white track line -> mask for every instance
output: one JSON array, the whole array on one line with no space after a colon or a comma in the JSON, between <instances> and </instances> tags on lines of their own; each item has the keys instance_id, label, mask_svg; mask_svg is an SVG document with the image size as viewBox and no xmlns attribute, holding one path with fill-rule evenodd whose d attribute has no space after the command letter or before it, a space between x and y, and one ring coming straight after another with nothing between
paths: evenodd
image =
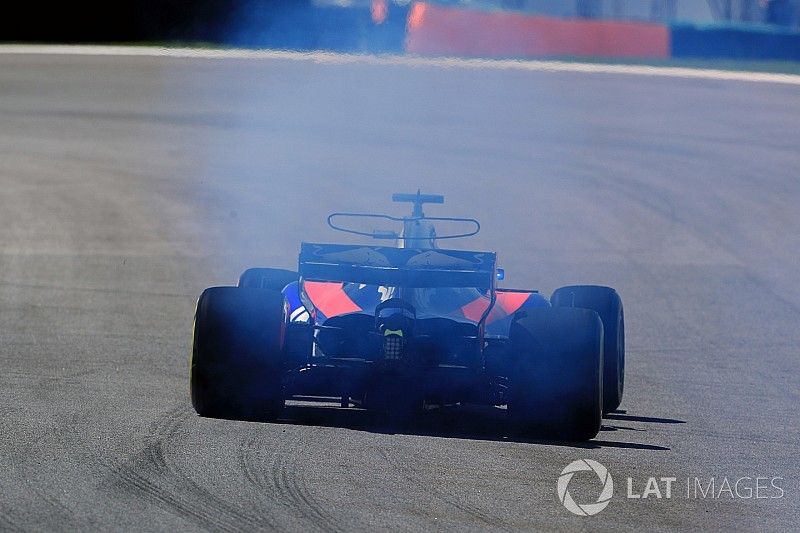
<instances>
[{"instance_id":1,"label":"white track line","mask_svg":"<svg viewBox=\"0 0 800 533\"><path fill-rule=\"evenodd\" d=\"M364 55L315 52L308 53L285 51L238 49L208 49L118 46L72 45L0 45L0 54L11 55L115 56L213 59L275 59L311 61L324 64L349 64L390 65L455 68L611 74L669 77L800 85L800 75L760 72L733 71L695 68L567 62L536 60L437 58L413 56Z\"/></svg>"}]
</instances>

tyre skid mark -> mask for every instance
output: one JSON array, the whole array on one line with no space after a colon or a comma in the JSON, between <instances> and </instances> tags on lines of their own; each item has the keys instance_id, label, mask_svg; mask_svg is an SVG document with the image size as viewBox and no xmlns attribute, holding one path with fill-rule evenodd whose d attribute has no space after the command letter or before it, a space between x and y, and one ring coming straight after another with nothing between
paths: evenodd
<instances>
[{"instance_id":1,"label":"tyre skid mark","mask_svg":"<svg viewBox=\"0 0 800 533\"><path fill-rule=\"evenodd\" d=\"M461 501L456 497L446 492L432 487L431 484L420 482L419 476L423 473L408 463L401 464L392 458L385 450L381 449L380 453L386 462L407 480L415 485L423 488L429 493L437 499L464 513L470 517L480 522L486 527L502 531L513 531L514 529L501 520L486 513L479 508L468 504Z\"/></svg>"},{"instance_id":2,"label":"tyre skid mark","mask_svg":"<svg viewBox=\"0 0 800 533\"><path fill-rule=\"evenodd\" d=\"M182 405L168 411L159 419L154 427L153 434L143 449L123 463L115 466L112 471L115 482L124 490L131 491L143 497L169 512L187 520L201 527L224 531L261 530L270 526L260 517L250 515L202 487L168 462L165 453L166 445L175 439L187 417L192 413L186 406Z\"/></svg>"},{"instance_id":3,"label":"tyre skid mark","mask_svg":"<svg viewBox=\"0 0 800 533\"><path fill-rule=\"evenodd\" d=\"M342 530L331 513L313 497L304 476L304 462L296 460L304 454L305 448L299 438L286 438L272 451L268 467L264 468L264 461L258 461L263 455L264 448L259 445L258 435L255 434L242 442L239 451L240 464L248 481L261 493L265 492L273 494L293 511L298 513L321 531L338 531ZM264 475L268 470L268 476Z\"/></svg>"}]
</instances>

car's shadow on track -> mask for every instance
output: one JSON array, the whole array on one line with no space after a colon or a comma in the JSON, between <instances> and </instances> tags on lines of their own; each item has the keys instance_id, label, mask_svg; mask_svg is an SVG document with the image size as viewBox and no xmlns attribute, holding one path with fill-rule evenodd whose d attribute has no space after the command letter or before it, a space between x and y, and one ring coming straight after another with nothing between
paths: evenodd
<instances>
[{"instance_id":1,"label":"car's shadow on track","mask_svg":"<svg viewBox=\"0 0 800 533\"><path fill-rule=\"evenodd\" d=\"M333 427L387 434L400 434L435 437L562 446L585 449L618 448L657 451L666 451L671 448L663 446L631 442L607 440L603 438L608 433L620 431L642 432L646 429L610 425L605 421L597 438L587 442L572 442L516 435L509 426L504 409L480 406L456 406L427 410L412 419L388 422L384 419L364 410L338 407L334 404L306 404L289 403L278 423L313 426ZM647 417L618 417L613 420L647 421ZM655 421L669 419L651 419ZM609 413L608 417L617 416Z\"/></svg>"},{"instance_id":2,"label":"car's shadow on track","mask_svg":"<svg viewBox=\"0 0 800 533\"><path fill-rule=\"evenodd\" d=\"M617 410L607 414L604 418L610 420L636 422L667 424L684 424L685 421L676 419L628 415L626 411Z\"/></svg>"}]
</instances>

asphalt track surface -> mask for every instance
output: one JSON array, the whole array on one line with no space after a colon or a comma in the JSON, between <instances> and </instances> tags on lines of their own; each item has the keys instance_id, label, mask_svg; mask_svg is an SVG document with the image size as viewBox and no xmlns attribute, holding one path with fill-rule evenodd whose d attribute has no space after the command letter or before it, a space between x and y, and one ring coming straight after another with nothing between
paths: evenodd
<instances>
[{"instance_id":1,"label":"asphalt track surface","mask_svg":"<svg viewBox=\"0 0 800 533\"><path fill-rule=\"evenodd\" d=\"M290 58L222 60L180 58L0 56L0 530L344 530L795 529L800 513L799 424L800 258L800 91L794 85L597 73L545 72L382 64L327 64ZM504 434L501 411L457 408L431 413L402 431L373 425L358 411L327 405L291 406L280 423L244 423L198 418L188 400L187 359L194 301L205 286L230 283L248 265L293 267L300 240L337 241L323 223L328 211L373 209L402 213L387 197L418 188L447 195L447 204L429 212L478 217L484 232L458 246L498 250L509 286L536 287L548 293L560 285L585 282L617 286L626 306L628 361L623 410L608 417L596 441L584 444L519 440ZM607 509L592 517L574 517L558 502L555 479L567 464L584 457L606 465L615 480L615 495ZM778 476L783 498L686 497L686 477L729 479ZM677 477L671 498L627 499L627 477L638 494L649 476ZM585 475L569 486L576 500L589 501L599 493L599 482Z\"/></svg>"}]
</instances>

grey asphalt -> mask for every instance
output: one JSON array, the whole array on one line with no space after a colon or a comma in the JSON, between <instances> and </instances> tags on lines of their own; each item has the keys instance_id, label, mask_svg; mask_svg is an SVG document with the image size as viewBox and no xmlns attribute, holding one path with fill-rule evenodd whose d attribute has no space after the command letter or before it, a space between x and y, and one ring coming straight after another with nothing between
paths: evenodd
<instances>
[{"instance_id":1,"label":"grey asphalt","mask_svg":"<svg viewBox=\"0 0 800 533\"><path fill-rule=\"evenodd\" d=\"M789 85L635 76L355 64L325 64L287 59L235 60L0 55L0 530L428 530L686 530L690 529L795 530L800 516L800 361L800 90ZM404 210L387 202L391 193L418 189L448 196L445 206L430 207L429 213L474 216L483 222L483 233L457 246L498 251L509 287L534 287L546 292L576 282L609 284L620 290L625 306L629 362L622 411L607 418L597 440L583 445L520 440L506 435L497 410L455 409L430 413L409 429L396 432L372 425L357 411L325 406L291 406L281 424L247 423L198 418L189 403L187 365L194 301L205 286L230 283L249 265L293 267L301 240L339 241L323 222L332 210ZM555 482L565 465L585 457L606 465L615 482L615 496L605 510L593 517L572 516L558 501ZM676 477L671 498L628 499L626 493L641 494L650 477ZM569 487L575 499L584 504L597 496L600 482L582 474ZM695 497L694 477L705 486L715 478L713 495ZM726 477L731 487L740 478L739 498L720 488Z\"/></svg>"}]
</instances>

